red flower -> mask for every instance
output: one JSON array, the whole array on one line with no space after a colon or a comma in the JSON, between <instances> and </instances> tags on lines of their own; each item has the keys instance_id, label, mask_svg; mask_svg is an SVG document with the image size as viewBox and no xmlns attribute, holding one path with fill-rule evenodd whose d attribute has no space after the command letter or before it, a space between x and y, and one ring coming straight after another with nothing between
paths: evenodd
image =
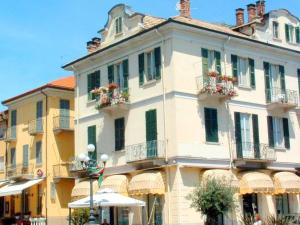
<instances>
[{"instance_id":1,"label":"red flower","mask_svg":"<svg viewBox=\"0 0 300 225\"><path fill-rule=\"evenodd\" d=\"M118 88L118 84L114 83L110 83L109 85L108 83L108 87L109 91L111 91L117 88Z\"/></svg>"}]
</instances>

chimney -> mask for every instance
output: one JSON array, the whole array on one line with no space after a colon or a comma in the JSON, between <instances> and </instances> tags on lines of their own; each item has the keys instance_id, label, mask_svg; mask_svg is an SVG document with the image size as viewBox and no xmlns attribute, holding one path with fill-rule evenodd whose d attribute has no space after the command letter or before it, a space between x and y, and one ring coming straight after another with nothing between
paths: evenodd
<instances>
[{"instance_id":1,"label":"chimney","mask_svg":"<svg viewBox=\"0 0 300 225\"><path fill-rule=\"evenodd\" d=\"M251 22L255 19L256 15L256 8L255 4L249 4L247 5L248 15L248 22Z\"/></svg>"},{"instance_id":2,"label":"chimney","mask_svg":"<svg viewBox=\"0 0 300 225\"><path fill-rule=\"evenodd\" d=\"M98 48L97 47L96 43L92 41L88 41L87 43L87 47L88 53L89 53L96 52L94 51Z\"/></svg>"},{"instance_id":3,"label":"chimney","mask_svg":"<svg viewBox=\"0 0 300 225\"><path fill-rule=\"evenodd\" d=\"M190 0L180 0L180 16L188 18L191 18L190 4Z\"/></svg>"},{"instance_id":4,"label":"chimney","mask_svg":"<svg viewBox=\"0 0 300 225\"><path fill-rule=\"evenodd\" d=\"M93 41L96 46L96 48L99 48L101 45L101 38L95 37L93 38L92 39L92 43Z\"/></svg>"},{"instance_id":5,"label":"chimney","mask_svg":"<svg viewBox=\"0 0 300 225\"><path fill-rule=\"evenodd\" d=\"M256 2L257 14L258 17L263 17L263 16L265 13L265 1L263 0L258 1Z\"/></svg>"},{"instance_id":6,"label":"chimney","mask_svg":"<svg viewBox=\"0 0 300 225\"><path fill-rule=\"evenodd\" d=\"M236 10L236 26L240 26L244 24L244 10L243 8L239 8L237 9Z\"/></svg>"}]
</instances>

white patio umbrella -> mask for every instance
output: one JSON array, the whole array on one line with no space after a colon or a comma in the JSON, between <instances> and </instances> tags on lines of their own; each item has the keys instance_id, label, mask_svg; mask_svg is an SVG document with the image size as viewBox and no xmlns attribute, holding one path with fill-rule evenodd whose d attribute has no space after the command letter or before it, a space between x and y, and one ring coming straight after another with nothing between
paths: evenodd
<instances>
[{"instance_id":1,"label":"white patio umbrella","mask_svg":"<svg viewBox=\"0 0 300 225\"><path fill-rule=\"evenodd\" d=\"M141 207L145 206L145 202L133 198L127 197L117 193L110 189L104 189L97 192L93 196L94 207ZM89 208L90 204L90 197L88 197L69 203L68 206L70 208Z\"/></svg>"}]
</instances>

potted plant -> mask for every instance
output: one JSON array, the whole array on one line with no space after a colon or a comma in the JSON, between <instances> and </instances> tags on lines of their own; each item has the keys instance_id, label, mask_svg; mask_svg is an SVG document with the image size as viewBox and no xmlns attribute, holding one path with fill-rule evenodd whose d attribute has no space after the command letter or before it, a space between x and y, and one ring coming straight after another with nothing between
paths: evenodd
<instances>
[{"instance_id":1,"label":"potted plant","mask_svg":"<svg viewBox=\"0 0 300 225\"><path fill-rule=\"evenodd\" d=\"M218 72L213 70L210 70L208 73L209 78L210 77L214 77L214 78L218 76Z\"/></svg>"}]
</instances>

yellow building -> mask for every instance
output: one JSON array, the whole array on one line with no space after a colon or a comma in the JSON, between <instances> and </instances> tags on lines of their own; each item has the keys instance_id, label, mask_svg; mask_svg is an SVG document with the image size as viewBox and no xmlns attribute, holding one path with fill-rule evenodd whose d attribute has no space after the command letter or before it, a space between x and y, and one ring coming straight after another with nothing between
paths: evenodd
<instances>
[{"instance_id":1,"label":"yellow building","mask_svg":"<svg viewBox=\"0 0 300 225\"><path fill-rule=\"evenodd\" d=\"M67 205L71 198L71 191L74 184L74 180L68 171L69 163L74 155L74 88L75 82L73 76L69 76L52 82L30 91L1 102L8 107L8 117L6 133L4 140L6 144L7 154L6 173L6 179L9 183L0 188L0 197L4 197L4 217L12 217L17 214L24 216L29 214L33 217L47 218L48 224L63 224L67 223L68 208ZM3 144L1 142L0 150Z\"/></svg>"}]
</instances>

